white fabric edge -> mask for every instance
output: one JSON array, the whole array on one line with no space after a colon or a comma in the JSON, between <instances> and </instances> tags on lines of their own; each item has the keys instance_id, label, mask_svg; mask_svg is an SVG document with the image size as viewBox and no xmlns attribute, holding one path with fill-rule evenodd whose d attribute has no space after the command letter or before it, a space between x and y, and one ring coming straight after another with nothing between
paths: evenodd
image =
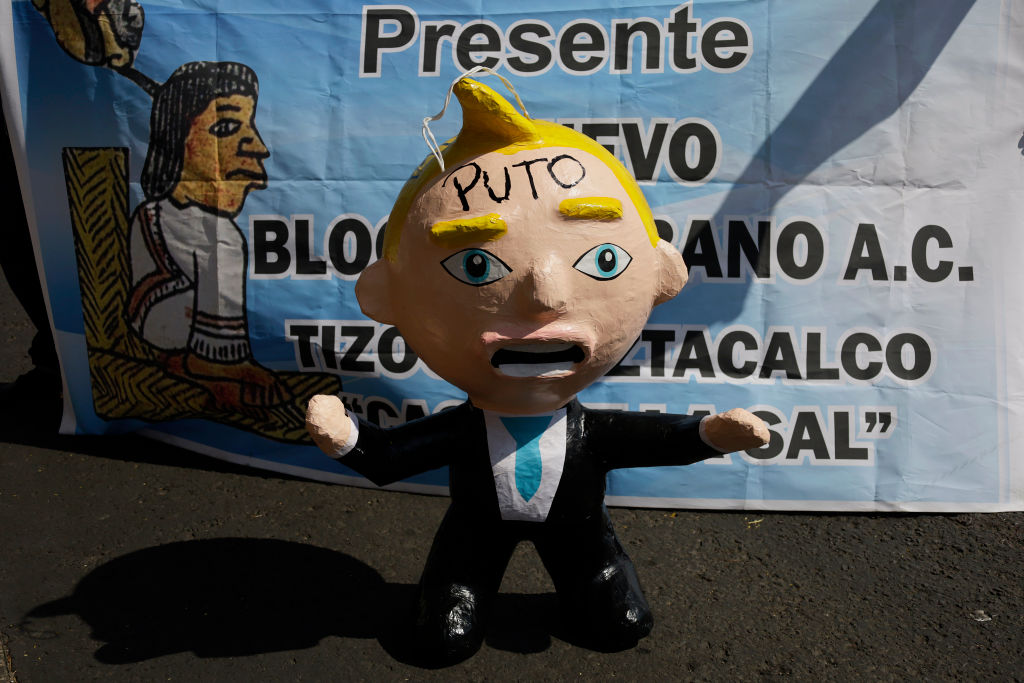
<instances>
[{"instance_id":1,"label":"white fabric edge","mask_svg":"<svg viewBox=\"0 0 1024 683\"><path fill-rule=\"evenodd\" d=\"M58 433L71 434L76 433L77 425L71 401L69 387L65 371L66 359L62 357L60 344L58 344L38 236L38 231L25 147L25 132L21 114L22 110L14 39L12 2L0 2L0 90L2 106L0 113L6 120L31 241L48 320L53 337L59 363L63 392L62 418Z\"/></svg>"},{"instance_id":2,"label":"white fabric edge","mask_svg":"<svg viewBox=\"0 0 1024 683\"><path fill-rule=\"evenodd\" d=\"M851 513L874 512L966 513L991 513L1024 511L1024 505L1021 501L1006 503L849 501L813 500L760 500L670 497L644 497L608 495L604 500L609 506L660 509L691 509L728 511L801 512L828 512ZM338 474L307 467L295 466L251 456L241 455L192 441L186 438L155 430L143 429L138 434L227 462L316 481L373 489L442 496L449 495L448 486L399 482L380 487L362 477Z\"/></svg>"}]
</instances>

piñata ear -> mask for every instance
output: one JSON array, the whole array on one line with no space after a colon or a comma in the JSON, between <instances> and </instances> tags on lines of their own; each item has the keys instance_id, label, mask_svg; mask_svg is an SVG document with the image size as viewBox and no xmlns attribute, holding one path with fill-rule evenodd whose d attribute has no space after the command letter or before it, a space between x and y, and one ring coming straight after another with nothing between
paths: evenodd
<instances>
[{"instance_id":1,"label":"pi\u00f1ata ear","mask_svg":"<svg viewBox=\"0 0 1024 683\"><path fill-rule=\"evenodd\" d=\"M491 88L475 80L464 78L456 83L453 90L461 105L463 113L463 124L459 136L459 142L464 144L483 139L489 140L492 149L516 143L535 140L539 137L536 128L531 120L521 114L505 99Z\"/></svg>"},{"instance_id":2,"label":"pi\u00f1ata ear","mask_svg":"<svg viewBox=\"0 0 1024 683\"><path fill-rule=\"evenodd\" d=\"M391 297L392 263L384 259L379 259L363 270L358 279L355 286L355 295L363 313L372 319L385 324L395 324L394 310Z\"/></svg>"},{"instance_id":3,"label":"pi\u00f1ata ear","mask_svg":"<svg viewBox=\"0 0 1024 683\"><path fill-rule=\"evenodd\" d=\"M659 239L656 245L657 257L657 287L654 305L658 305L667 301L675 296L687 282L688 272L680 252L668 242Z\"/></svg>"}]
</instances>

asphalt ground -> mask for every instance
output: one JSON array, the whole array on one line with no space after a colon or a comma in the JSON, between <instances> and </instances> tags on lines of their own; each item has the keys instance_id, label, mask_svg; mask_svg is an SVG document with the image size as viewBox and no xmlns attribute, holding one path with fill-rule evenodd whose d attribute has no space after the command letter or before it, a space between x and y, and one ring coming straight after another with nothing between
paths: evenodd
<instances>
[{"instance_id":1,"label":"asphalt ground","mask_svg":"<svg viewBox=\"0 0 1024 683\"><path fill-rule=\"evenodd\" d=\"M1024 671L1024 513L935 515L766 513L613 509L611 513L655 612L655 629L637 648L611 653L591 650L558 627L552 586L531 546L519 547L509 567L485 644L477 656L444 670L423 668L409 655L403 628L430 542L448 502L441 498L328 485L241 468L133 436L73 437L56 435L56 404L25 400L6 405L0 418L0 635L9 656L0 670L20 682L123 680L249 681L610 679L659 680L756 680L785 677L797 680L1022 680ZM6 286L0 283L0 382L9 382L31 367L25 355L33 331Z\"/></svg>"}]
</instances>

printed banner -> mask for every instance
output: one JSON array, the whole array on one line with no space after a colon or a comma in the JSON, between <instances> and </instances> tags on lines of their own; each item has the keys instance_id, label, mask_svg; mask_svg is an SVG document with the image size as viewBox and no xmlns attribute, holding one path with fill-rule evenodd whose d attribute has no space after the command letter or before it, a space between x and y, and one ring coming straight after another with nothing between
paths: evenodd
<instances>
[{"instance_id":1,"label":"printed banner","mask_svg":"<svg viewBox=\"0 0 1024 683\"><path fill-rule=\"evenodd\" d=\"M823 510L995 511L1024 509L1024 359L1012 352L1021 336L1024 191L1022 7L996 0L891 0L643 3L573 0L563 3L466 1L371 5L323 0L16 0L0 10L4 102L66 382L65 433L99 434L135 431L235 462L339 483L370 484L313 446L303 427L305 405L314 394L339 394L352 414L388 427L460 404L466 397L425 367L396 327L368 320L355 301L355 280L380 255L387 216L404 181L429 152L420 122L441 109L451 81L474 66L488 66L509 79L531 116L563 124L591 137L623 161L644 189L660 235L683 254L691 279L678 297L656 308L635 345L606 377L579 394L585 406L700 415L744 407L765 420L772 434L769 445L687 466L614 470L608 479L608 503L643 506ZM443 468L415 476L394 488L445 493L448 474ZM431 128L439 142L458 132L460 116L455 104ZM528 167L508 169L504 187L531 182Z\"/></svg>"}]
</instances>

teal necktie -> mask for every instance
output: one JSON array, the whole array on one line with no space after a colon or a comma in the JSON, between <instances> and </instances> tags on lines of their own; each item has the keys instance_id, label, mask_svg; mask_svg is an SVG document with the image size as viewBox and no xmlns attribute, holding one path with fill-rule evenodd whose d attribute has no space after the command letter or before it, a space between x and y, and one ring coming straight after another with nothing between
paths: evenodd
<instances>
[{"instance_id":1,"label":"teal necktie","mask_svg":"<svg viewBox=\"0 0 1024 683\"><path fill-rule=\"evenodd\" d=\"M515 479L516 487L523 499L528 502L534 496L540 485L542 470L542 460L540 450L540 438L552 420L550 416L531 416L527 417L501 417L501 421L516 443Z\"/></svg>"}]
</instances>

